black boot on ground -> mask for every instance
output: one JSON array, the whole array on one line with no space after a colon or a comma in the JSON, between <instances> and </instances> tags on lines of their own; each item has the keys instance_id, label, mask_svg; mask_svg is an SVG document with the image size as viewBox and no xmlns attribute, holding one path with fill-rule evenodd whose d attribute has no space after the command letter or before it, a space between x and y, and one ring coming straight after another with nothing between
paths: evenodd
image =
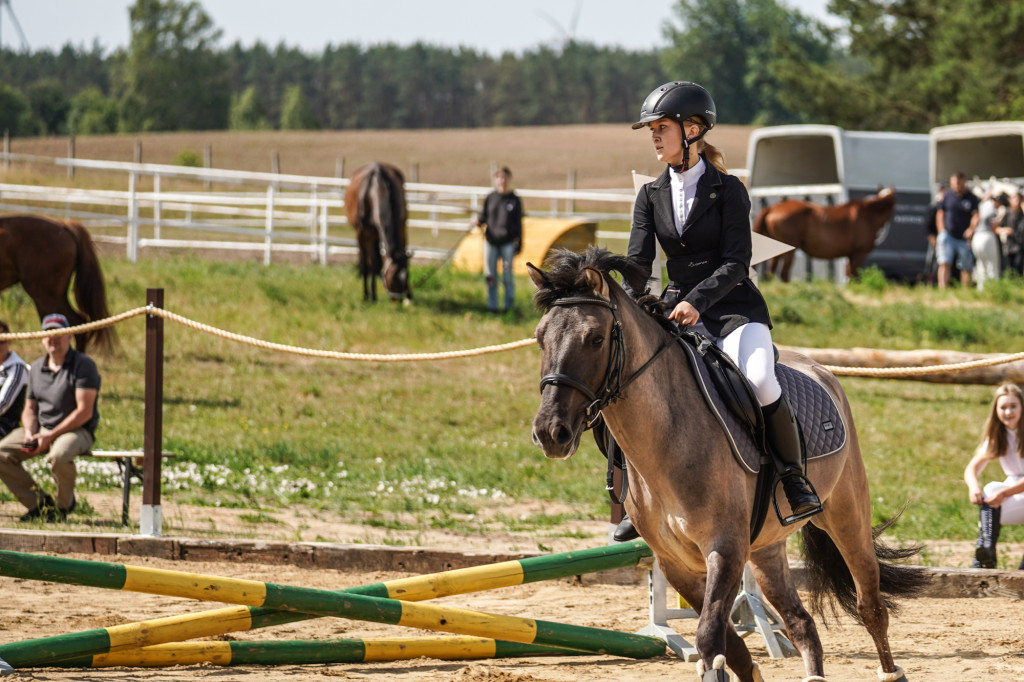
<instances>
[{"instance_id":1,"label":"black boot on ground","mask_svg":"<svg viewBox=\"0 0 1024 682\"><path fill-rule=\"evenodd\" d=\"M616 527L613 533L613 539L618 542L627 542L639 538L640 535L627 515L624 515L622 519Z\"/></svg>"},{"instance_id":2,"label":"black boot on ground","mask_svg":"<svg viewBox=\"0 0 1024 682\"><path fill-rule=\"evenodd\" d=\"M796 520L819 513L823 510L820 500L811 487L803 474L802 462L803 456L803 444L795 415L787 398L784 394L778 401L762 408L770 453L779 458L785 466L785 471L782 475L783 489L792 510L792 518Z\"/></svg>"},{"instance_id":3,"label":"black boot on ground","mask_svg":"<svg viewBox=\"0 0 1024 682\"><path fill-rule=\"evenodd\" d=\"M977 568L996 568L997 562L997 554L996 549L1001 528L1001 508L993 508L983 503L980 509L979 533L976 546L975 557L972 567Z\"/></svg>"}]
</instances>

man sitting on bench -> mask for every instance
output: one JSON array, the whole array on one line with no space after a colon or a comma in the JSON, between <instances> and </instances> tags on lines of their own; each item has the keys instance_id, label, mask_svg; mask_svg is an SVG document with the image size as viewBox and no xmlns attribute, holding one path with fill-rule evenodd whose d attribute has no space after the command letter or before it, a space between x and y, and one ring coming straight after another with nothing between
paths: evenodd
<instances>
[{"instance_id":1,"label":"man sitting on bench","mask_svg":"<svg viewBox=\"0 0 1024 682\"><path fill-rule=\"evenodd\" d=\"M95 363L91 358L71 348L71 335L46 336L42 342L47 354L31 365L26 403L21 416L22 426L13 430L0 441L0 478L28 510L19 519L24 522L41 519L48 522L62 521L76 506L74 491L76 474L75 457L89 452L93 444L98 421L97 400L101 379ZM56 500L42 490L24 468L23 461L45 453L56 487ZM42 330L64 329L70 326L66 317L59 314L50 314L43 319Z\"/></svg>"}]
</instances>

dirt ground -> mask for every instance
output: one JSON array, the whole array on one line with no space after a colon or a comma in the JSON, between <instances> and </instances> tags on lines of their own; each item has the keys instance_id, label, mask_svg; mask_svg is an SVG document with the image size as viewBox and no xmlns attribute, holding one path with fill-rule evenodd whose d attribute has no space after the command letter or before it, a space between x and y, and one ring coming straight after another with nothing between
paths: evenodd
<instances>
[{"instance_id":1,"label":"dirt ground","mask_svg":"<svg viewBox=\"0 0 1024 682\"><path fill-rule=\"evenodd\" d=\"M259 679L287 679L299 682L332 679L359 680L530 682L606 681L639 682L654 679L696 679L694 664L668 657L639 661L600 656L580 656L471 661L420 659L410 661L222 668L208 664L159 669L112 668L89 670L36 669L20 671L5 680L179 680L208 677L224 682L238 682ZM1019 680L1024 669L1024 607L1016 599L988 598L980 599L920 599L906 603L903 615L892 620L889 639L896 659L911 680ZM0 641L4 643L210 609L220 605L182 604L180 599L5 578L0 578ZM646 624L646 586L580 585L564 579L447 598L440 603L476 610L634 632ZM179 563L134 557L133 564L320 588L334 589L401 577L390 573L357 573L232 563ZM866 632L847 618L827 629L820 628L826 656L826 672L830 682L874 680L877 662L872 644ZM410 636L421 633L398 627L338 619L317 619L228 636L240 640ZM746 639L767 680L800 680L805 676L799 658L770 659L759 635ZM694 637L696 621L679 619L671 623L691 643Z\"/></svg>"},{"instance_id":2,"label":"dirt ground","mask_svg":"<svg viewBox=\"0 0 1024 682\"><path fill-rule=\"evenodd\" d=\"M589 681L646 682L652 679L696 679L693 664L671 657L640 661L601 656L582 656L470 661L418 659L411 661L223 668L209 664L160 669L115 668L91 670L32 669L4 678L14 680L178 680L207 677L223 682L263 679L287 679L302 682L325 679L478 682L552 682ZM965 599L922 598L906 602L902 614L891 621L890 642L896 659L911 680L981 679L1008 682L1021 679L1024 669L1024 607L1016 598L993 597ZM180 599L0 577L0 644L218 608L220 604L183 604ZM645 585L578 584L567 579L446 598L440 603L487 612L633 632L646 625L648 596ZM215 526L221 535L276 535L295 542L331 531L329 541L378 543L400 539L393 531L372 530L349 521L310 514L279 515L277 522L253 529L240 520L238 510L178 508L171 504L163 510L179 524L164 534L187 536ZM334 590L401 577L406 574L303 569L290 566L230 563L180 563L150 558L71 555L80 558ZM536 551L539 544L555 552L601 545L607 523L581 523L579 537L556 538L509 532L456 535L439 532L408 534L406 543L442 548ZM819 622L829 682L874 680L877 659L868 633L847 617L827 628ZM224 638L243 640L284 640L411 636L431 634L397 627L342 619L316 619L262 630L234 633ZM799 658L770 659L759 635L746 639L767 680L801 680L805 676ZM964 566L970 559L971 543L929 543L930 557L944 557L946 566ZM17 527L14 503L0 504L0 526ZM88 493L90 503L102 511L119 503L118 497ZM671 623L690 643L694 641L696 620L678 620ZM89 530L87 523L61 525L60 530ZM1018 555L1022 547L1012 545L1004 550ZM111 527L91 530L117 532Z\"/></svg>"}]
</instances>

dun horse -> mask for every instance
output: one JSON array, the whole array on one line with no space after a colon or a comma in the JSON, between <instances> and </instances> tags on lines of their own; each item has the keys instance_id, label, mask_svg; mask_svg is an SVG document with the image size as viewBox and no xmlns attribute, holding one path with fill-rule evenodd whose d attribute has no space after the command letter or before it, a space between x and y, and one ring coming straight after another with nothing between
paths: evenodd
<instances>
[{"instance_id":1,"label":"dun horse","mask_svg":"<svg viewBox=\"0 0 1024 682\"><path fill-rule=\"evenodd\" d=\"M364 300L376 300L376 278L380 276L390 298L394 300L411 298L408 270L407 239L407 209L404 188L404 176L398 168L385 163L371 163L356 170L345 193L345 203L348 220L356 231L359 248L359 271L363 282Z\"/></svg>"},{"instance_id":2,"label":"dun horse","mask_svg":"<svg viewBox=\"0 0 1024 682\"><path fill-rule=\"evenodd\" d=\"M73 326L109 316L102 273L90 234L80 224L73 222L62 223L37 215L11 215L0 217L0 291L20 282L33 302L40 318L51 313L62 313ZM76 335L76 347L84 352L93 342L101 352L111 351L116 342L116 335L112 326ZM74 309L67 298L74 274L74 295L79 310Z\"/></svg>"},{"instance_id":3,"label":"dun horse","mask_svg":"<svg viewBox=\"0 0 1024 682\"><path fill-rule=\"evenodd\" d=\"M823 651L813 619L802 606L788 568L786 540L801 524L783 526L772 513L753 542L750 537L755 478L738 464L726 434L705 401L684 352L670 332L656 296L646 295L636 302L608 275L614 269L637 291L643 291L645 277L631 260L592 247L583 255L561 250L548 273L528 265L536 290L535 301L544 313L535 333L542 355L541 401L533 425L533 439L550 459L570 458L597 409L626 455L629 486L624 508L652 549L669 583L701 614L696 634L701 682L727 682L726 664L741 682L761 682L762 678L743 641L731 625L730 612L748 560L764 594L781 615L791 639L802 655L809 681L823 682ZM805 356L783 351L782 361L820 386L847 431L833 454L810 461L807 472L825 508L802 527L809 584L816 606L829 605L828 595L865 626L875 643L880 662L879 679L888 682L907 680L894 662L886 634L893 597L914 595L928 580L922 570L888 562L912 556L918 549L895 549L878 542L872 532L869 491L849 405L836 377ZM780 498L780 512L785 514L789 506Z\"/></svg>"},{"instance_id":4,"label":"dun horse","mask_svg":"<svg viewBox=\"0 0 1024 682\"><path fill-rule=\"evenodd\" d=\"M770 237L801 249L811 258L831 259L845 257L849 260L847 275L855 276L874 246L879 232L892 217L895 204L894 188L890 187L880 191L877 195L831 207L795 200L785 200L763 209L756 219L753 231ZM791 251L774 259L769 270L788 283L794 255Z\"/></svg>"}]
</instances>

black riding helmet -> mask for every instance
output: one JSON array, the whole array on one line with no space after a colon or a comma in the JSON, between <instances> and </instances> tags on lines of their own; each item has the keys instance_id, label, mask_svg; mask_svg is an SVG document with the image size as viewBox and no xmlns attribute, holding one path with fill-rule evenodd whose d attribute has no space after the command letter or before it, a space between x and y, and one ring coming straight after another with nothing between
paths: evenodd
<instances>
[{"instance_id":1,"label":"black riding helmet","mask_svg":"<svg viewBox=\"0 0 1024 682\"><path fill-rule=\"evenodd\" d=\"M715 103L708 92L700 85L686 81L674 81L661 85L649 94L642 105L639 120L632 125L632 129L638 129L659 118L666 117L681 123L689 117L698 117L705 122L705 131L714 127L717 116Z\"/></svg>"},{"instance_id":2,"label":"black riding helmet","mask_svg":"<svg viewBox=\"0 0 1024 682\"><path fill-rule=\"evenodd\" d=\"M715 103L708 92L700 85L687 81L673 81L658 87L648 95L642 106L639 120L631 126L634 130L641 128L653 121L663 118L668 118L675 121L682 127L683 121L689 118L696 118L704 123L698 135L683 140L683 163L678 167L673 168L678 171L686 170L690 167L689 160L689 146L699 140L715 125L717 116Z\"/></svg>"}]
</instances>

